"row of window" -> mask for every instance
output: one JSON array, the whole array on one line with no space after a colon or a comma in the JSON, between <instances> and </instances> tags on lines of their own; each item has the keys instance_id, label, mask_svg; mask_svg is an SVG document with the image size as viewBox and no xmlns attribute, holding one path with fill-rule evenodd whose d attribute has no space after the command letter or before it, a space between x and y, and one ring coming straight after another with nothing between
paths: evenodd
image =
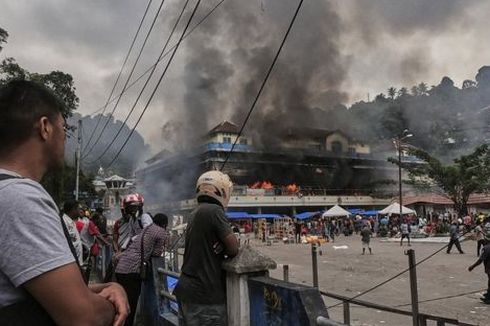
<instances>
[{"instance_id":1,"label":"row of window","mask_svg":"<svg viewBox=\"0 0 490 326\"><path fill-rule=\"evenodd\" d=\"M230 137L223 137L223 143L232 143L232 138ZM245 145L249 144L248 143L247 139L241 138L240 137L239 144Z\"/></svg>"}]
</instances>

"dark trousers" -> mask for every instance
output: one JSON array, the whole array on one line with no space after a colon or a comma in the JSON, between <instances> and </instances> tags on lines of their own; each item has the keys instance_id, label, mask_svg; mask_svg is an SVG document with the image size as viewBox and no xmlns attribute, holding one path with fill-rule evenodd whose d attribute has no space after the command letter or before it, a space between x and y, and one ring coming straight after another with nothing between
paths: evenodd
<instances>
[{"instance_id":1,"label":"dark trousers","mask_svg":"<svg viewBox=\"0 0 490 326\"><path fill-rule=\"evenodd\" d=\"M480 255L481 246L482 248L485 244L485 240L481 239L483 240L478 240L477 243L477 254L478 258Z\"/></svg>"},{"instance_id":2,"label":"dark trousers","mask_svg":"<svg viewBox=\"0 0 490 326\"><path fill-rule=\"evenodd\" d=\"M463 253L463 251L460 244L459 239L450 239L450 241L447 249L447 253L450 253L451 250L453 245L455 245L459 252L462 253Z\"/></svg>"},{"instance_id":3,"label":"dark trousers","mask_svg":"<svg viewBox=\"0 0 490 326\"><path fill-rule=\"evenodd\" d=\"M490 274L487 274L488 279L487 288L487 294L486 292L485 296L489 301L490 299Z\"/></svg>"},{"instance_id":4,"label":"dark trousers","mask_svg":"<svg viewBox=\"0 0 490 326\"><path fill-rule=\"evenodd\" d=\"M125 289L128 299L131 311L126 321L125 326L132 326L134 322L134 319L141 290L141 281L140 274L136 273L124 274L116 273L116 279L119 284Z\"/></svg>"}]
</instances>

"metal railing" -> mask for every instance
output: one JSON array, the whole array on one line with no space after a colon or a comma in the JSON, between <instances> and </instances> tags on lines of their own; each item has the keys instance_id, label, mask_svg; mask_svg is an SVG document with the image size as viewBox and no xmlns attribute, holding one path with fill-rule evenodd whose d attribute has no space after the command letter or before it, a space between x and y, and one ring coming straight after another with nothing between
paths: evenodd
<instances>
[{"instance_id":1,"label":"metal railing","mask_svg":"<svg viewBox=\"0 0 490 326\"><path fill-rule=\"evenodd\" d=\"M353 299L348 297L324 291L319 291L322 295L327 297L342 301L343 307L344 324L349 325L351 320L350 307L351 304L396 314L413 317L413 312L382 305L357 299ZM426 326L428 321L435 321L437 324L437 326L443 326L447 324L451 325L472 326L478 326L476 325L462 322L456 319L422 313L418 312L419 320L419 326Z\"/></svg>"}]
</instances>

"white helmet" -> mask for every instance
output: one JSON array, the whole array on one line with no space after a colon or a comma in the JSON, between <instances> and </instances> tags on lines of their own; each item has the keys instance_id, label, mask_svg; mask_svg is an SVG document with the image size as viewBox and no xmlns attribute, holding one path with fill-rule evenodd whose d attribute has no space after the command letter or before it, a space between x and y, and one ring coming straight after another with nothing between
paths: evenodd
<instances>
[{"instance_id":1,"label":"white helmet","mask_svg":"<svg viewBox=\"0 0 490 326\"><path fill-rule=\"evenodd\" d=\"M233 185L228 175L221 172L213 170L203 173L198 179L196 184L196 188L197 198L204 195L211 197L217 200L226 208L229 202Z\"/></svg>"}]
</instances>

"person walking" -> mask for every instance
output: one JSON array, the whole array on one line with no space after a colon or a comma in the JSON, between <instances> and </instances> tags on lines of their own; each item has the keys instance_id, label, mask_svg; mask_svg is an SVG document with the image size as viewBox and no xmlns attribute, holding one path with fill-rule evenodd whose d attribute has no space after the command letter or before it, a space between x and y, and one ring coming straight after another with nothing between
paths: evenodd
<instances>
[{"instance_id":1,"label":"person walking","mask_svg":"<svg viewBox=\"0 0 490 326\"><path fill-rule=\"evenodd\" d=\"M361 231L362 252L362 255L364 255L367 247L369 249L369 253L372 254L372 250L370 246L370 242L372 234L372 231L368 222L363 227Z\"/></svg>"},{"instance_id":2,"label":"person walking","mask_svg":"<svg viewBox=\"0 0 490 326\"><path fill-rule=\"evenodd\" d=\"M485 244L483 248L480 256L478 260L472 265L467 269L471 272L475 267L476 267L482 263L484 264L484 270L486 274L488 279L487 286L487 291L481 299L485 304L490 304L490 232L487 232L484 237L484 240Z\"/></svg>"},{"instance_id":3,"label":"person walking","mask_svg":"<svg viewBox=\"0 0 490 326\"><path fill-rule=\"evenodd\" d=\"M410 239L410 234L411 230L410 225L405 218L403 221L400 226L401 238L400 242L400 246L404 245L403 244L403 239L406 238L407 238L408 242L408 246L411 246Z\"/></svg>"},{"instance_id":4,"label":"person walking","mask_svg":"<svg viewBox=\"0 0 490 326\"><path fill-rule=\"evenodd\" d=\"M221 268L222 263L225 259L235 256L238 252L238 242L227 221L224 210L228 205L232 189L232 183L229 176L219 171L210 171L201 175L197 182L196 189L198 205L190 215L185 233L185 250L180 279L174 291L179 303L179 314L183 325L190 326L228 326L227 319L225 275Z\"/></svg>"},{"instance_id":5,"label":"person walking","mask_svg":"<svg viewBox=\"0 0 490 326\"><path fill-rule=\"evenodd\" d=\"M64 151L67 125L62 113L66 111L64 104L47 88L37 83L23 80L14 80L0 86L0 229L2 233L0 240L0 325L18 326L25 325L107 325L122 326L128 314L128 302L124 289L116 283L86 285L79 267L76 263L76 252L70 248L68 233L60 217L57 206L52 198L40 184L41 179L48 171L62 168L64 164Z\"/></svg>"},{"instance_id":6,"label":"person walking","mask_svg":"<svg viewBox=\"0 0 490 326\"><path fill-rule=\"evenodd\" d=\"M448 253L449 255L453 245L455 245L458 250L460 254L464 254L459 241L459 227L458 222L457 220L453 220L449 230L450 236L450 241L447 248L447 255Z\"/></svg>"},{"instance_id":7,"label":"person walking","mask_svg":"<svg viewBox=\"0 0 490 326\"><path fill-rule=\"evenodd\" d=\"M125 324L127 326L133 326L135 314L141 290L142 276L141 278L142 268L150 262L150 258L161 256L164 251L164 247L168 246L169 235L166 230L168 223L168 217L164 214L159 213L154 216L153 223L146 227L134 240L124 252L120 255L118 263L115 269L115 274L117 282L123 286L127 294L130 308L130 313Z\"/></svg>"}]
</instances>

